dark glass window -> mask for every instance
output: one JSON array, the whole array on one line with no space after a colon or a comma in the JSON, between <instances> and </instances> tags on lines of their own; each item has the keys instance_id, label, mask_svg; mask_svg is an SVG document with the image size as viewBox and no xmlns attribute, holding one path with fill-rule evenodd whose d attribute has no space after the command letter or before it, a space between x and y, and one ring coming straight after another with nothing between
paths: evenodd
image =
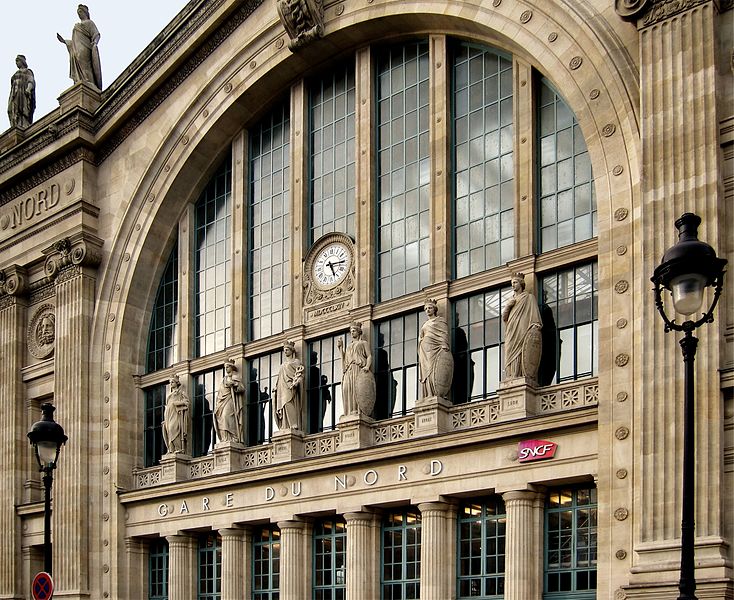
<instances>
[{"instance_id":1,"label":"dark glass window","mask_svg":"<svg viewBox=\"0 0 734 600\"><path fill-rule=\"evenodd\" d=\"M269 442L273 433L277 428L275 424L273 402L273 395L280 366L282 362L282 353L280 351L248 360L249 376L246 390L247 404L247 442L250 446Z\"/></svg>"},{"instance_id":2,"label":"dark glass window","mask_svg":"<svg viewBox=\"0 0 734 600\"><path fill-rule=\"evenodd\" d=\"M562 98L544 77L539 83L538 116L537 162L539 189L540 252L544 252L597 236L597 213L591 163L586 144L575 116Z\"/></svg>"},{"instance_id":3,"label":"dark glass window","mask_svg":"<svg viewBox=\"0 0 734 600\"><path fill-rule=\"evenodd\" d=\"M314 565L313 600L346 600L346 526L343 519L338 518L318 521L314 527L314 548L313 555Z\"/></svg>"},{"instance_id":4,"label":"dark glass window","mask_svg":"<svg viewBox=\"0 0 734 600\"><path fill-rule=\"evenodd\" d=\"M279 600L280 546L280 530L274 527L265 527L255 532L253 539L253 545L252 596L253 600Z\"/></svg>"},{"instance_id":5,"label":"dark glass window","mask_svg":"<svg viewBox=\"0 0 734 600\"><path fill-rule=\"evenodd\" d=\"M158 539L150 542L149 547L149 569L148 586L148 600L168 600L168 575L169 553L168 542L164 539Z\"/></svg>"},{"instance_id":6,"label":"dark glass window","mask_svg":"<svg viewBox=\"0 0 734 600\"><path fill-rule=\"evenodd\" d=\"M428 43L422 41L383 49L377 56L377 147L378 299L385 300L420 290L430 283L429 264L430 257L429 222L430 188L429 127L429 64Z\"/></svg>"},{"instance_id":7,"label":"dark glass window","mask_svg":"<svg viewBox=\"0 0 734 600\"><path fill-rule=\"evenodd\" d=\"M453 110L454 142L453 146L455 215L455 272L457 278L480 272L507 262L515 257L514 244L514 185L513 76L512 59L492 50L462 42L456 46L453 71Z\"/></svg>"},{"instance_id":8,"label":"dark glass window","mask_svg":"<svg viewBox=\"0 0 734 600\"><path fill-rule=\"evenodd\" d=\"M219 600L221 595L221 566L222 560L221 539L217 534L211 533L199 537L198 560L198 565L197 600Z\"/></svg>"},{"instance_id":9,"label":"dark glass window","mask_svg":"<svg viewBox=\"0 0 734 600\"><path fill-rule=\"evenodd\" d=\"M290 227L290 135L289 102L282 102L250 132L250 207L249 218L250 235L249 246L251 339L258 339L281 332L290 325L289 305L290 281L289 261L290 247L289 235Z\"/></svg>"},{"instance_id":10,"label":"dark glass window","mask_svg":"<svg viewBox=\"0 0 734 600\"><path fill-rule=\"evenodd\" d=\"M503 288L473 295L454 302L453 350L455 359L455 370L452 384L453 400L456 404L474 400L481 400L496 393L502 376L503 362L504 325L501 314L504 305L512 295L512 288Z\"/></svg>"},{"instance_id":11,"label":"dark glass window","mask_svg":"<svg viewBox=\"0 0 734 600\"><path fill-rule=\"evenodd\" d=\"M383 600L418 600L420 596L421 527L421 515L416 511L408 509L387 515L382 526L382 542L381 546L382 560L381 586Z\"/></svg>"},{"instance_id":12,"label":"dark glass window","mask_svg":"<svg viewBox=\"0 0 734 600\"><path fill-rule=\"evenodd\" d=\"M500 496L493 496L483 501L461 504L458 517L458 565L457 600L473 598L502 598L504 593L506 516L504 502Z\"/></svg>"},{"instance_id":13,"label":"dark glass window","mask_svg":"<svg viewBox=\"0 0 734 600\"><path fill-rule=\"evenodd\" d=\"M343 408L341 396L342 364L341 357L336 344L337 338L341 338L346 347L346 335L323 338L309 344L309 349L307 381L309 432L314 433L334 428L343 412Z\"/></svg>"},{"instance_id":14,"label":"dark glass window","mask_svg":"<svg viewBox=\"0 0 734 600\"><path fill-rule=\"evenodd\" d=\"M375 418L380 419L403 415L413 410L420 393L417 350L418 336L421 327L426 320L425 312L417 312L377 323L376 347L374 361L374 366L377 389L375 411Z\"/></svg>"},{"instance_id":15,"label":"dark glass window","mask_svg":"<svg viewBox=\"0 0 734 600\"><path fill-rule=\"evenodd\" d=\"M149 330L146 367L148 372L169 367L174 362L176 344L178 285L178 246L177 242L171 252L159 284L151 318Z\"/></svg>"},{"instance_id":16,"label":"dark glass window","mask_svg":"<svg viewBox=\"0 0 734 600\"><path fill-rule=\"evenodd\" d=\"M215 370L194 376L194 392L192 400L193 409L192 414L193 425L192 430L192 456L196 457L205 455L212 451L215 441L215 437L213 425L213 412L218 388L224 376L223 367Z\"/></svg>"},{"instance_id":17,"label":"dark glass window","mask_svg":"<svg viewBox=\"0 0 734 600\"><path fill-rule=\"evenodd\" d=\"M161 457L166 451L162 433L162 424L165 406L166 396L166 384L160 384L144 390L144 400L145 404L144 415L144 463L146 467L155 465L159 463Z\"/></svg>"},{"instance_id":18,"label":"dark glass window","mask_svg":"<svg viewBox=\"0 0 734 600\"><path fill-rule=\"evenodd\" d=\"M553 489L549 494L545 514L545 573L544 598L549 600L570 598L589 599L596 599L597 567L597 493L595 487Z\"/></svg>"},{"instance_id":19,"label":"dark glass window","mask_svg":"<svg viewBox=\"0 0 734 600\"><path fill-rule=\"evenodd\" d=\"M194 277L195 299L195 356L203 356L223 349L230 344L231 248L231 158L228 157L206 187L195 207L195 260Z\"/></svg>"},{"instance_id":20,"label":"dark glass window","mask_svg":"<svg viewBox=\"0 0 734 600\"><path fill-rule=\"evenodd\" d=\"M555 332L556 381L563 381L596 375L598 371L598 287L596 263L590 263L543 276L541 282L541 314L547 311L546 306L550 308L555 322ZM547 319L544 318L544 336L548 334Z\"/></svg>"},{"instance_id":21,"label":"dark glass window","mask_svg":"<svg viewBox=\"0 0 734 600\"><path fill-rule=\"evenodd\" d=\"M337 67L310 85L311 167L311 216L310 242L329 232L342 232L354 237L355 233L355 85L354 66L353 62Z\"/></svg>"}]
</instances>

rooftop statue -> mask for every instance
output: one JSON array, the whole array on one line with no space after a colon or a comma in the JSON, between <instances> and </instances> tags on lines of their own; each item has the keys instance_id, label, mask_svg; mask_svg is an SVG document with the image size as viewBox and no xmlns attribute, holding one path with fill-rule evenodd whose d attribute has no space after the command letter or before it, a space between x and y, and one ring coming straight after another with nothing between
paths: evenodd
<instances>
[{"instance_id":1,"label":"rooftop statue","mask_svg":"<svg viewBox=\"0 0 734 600\"><path fill-rule=\"evenodd\" d=\"M77 10L81 22L74 25L70 41L57 34L57 39L66 45L69 53L70 65L69 75L75 84L82 82L86 83L100 90L102 89L102 80L100 59L98 45L100 34L95 24L91 19L88 7L80 3Z\"/></svg>"},{"instance_id":2,"label":"rooftop statue","mask_svg":"<svg viewBox=\"0 0 734 600\"><path fill-rule=\"evenodd\" d=\"M8 114L10 126L24 129L30 126L33 121L33 115L36 106L35 89L35 78L32 70L28 68L27 62L24 55L18 55L16 58L16 63L18 70L11 76L11 87L8 104Z\"/></svg>"}]
</instances>

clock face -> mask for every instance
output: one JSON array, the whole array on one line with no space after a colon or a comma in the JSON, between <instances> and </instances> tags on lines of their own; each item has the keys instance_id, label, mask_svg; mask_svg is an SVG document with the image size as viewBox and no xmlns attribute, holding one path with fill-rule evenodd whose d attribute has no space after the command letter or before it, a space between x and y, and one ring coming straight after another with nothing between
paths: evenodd
<instances>
[{"instance_id":1,"label":"clock face","mask_svg":"<svg viewBox=\"0 0 734 600\"><path fill-rule=\"evenodd\" d=\"M337 242L333 242L323 248L316 257L313 264L313 278L320 286L329 287L335 286L344 280L351 266L351 254L349 250L343 243Z\"/></svg>"}]
</instances>

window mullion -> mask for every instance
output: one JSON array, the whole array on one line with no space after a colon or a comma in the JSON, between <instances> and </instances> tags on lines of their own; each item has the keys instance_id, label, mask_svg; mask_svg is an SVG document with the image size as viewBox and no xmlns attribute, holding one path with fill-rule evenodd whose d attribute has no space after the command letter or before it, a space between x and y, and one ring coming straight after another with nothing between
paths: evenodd
<instances>
[{"instance_id":1,"label":"window mullion","mask_svg":"<svg viewBox=\"0 0 734 600\"><path fill-rule=\"evenodd\" d=\"M250 313L247 304L249 299L247 271L248 249L248 230L247 190L248 174L248 137L247 132L243 130L234 139L232 143L232 230L231 234L233 251L231 266L232 296L229 300L231 305L232 343L241 343L245 341L247 336L247 317Z\"/></svg>"},{"instance_id":2,"label":"window mullion","mask_svg":"<svg viewBox=\"0 0 734 600\"><path fill-rule=\"evenodd\" d=\"M300 81L291 87L290 104L291 118L290 135L291 167L290 176L291 202L290 235L290 264L294 266L294 276L297 272L296 266L302 264L305 248L308 238L308 224L304 228L301 224L308 223L307 215L308 187L310 179L307 167L307 161L310 153L308 137L308 101L304 79ZM303 285L290 285L290 324L296 324L302 322L302 305ZM283 328L287 328L289 324L285 323Z\"/></svg>"},{"instance_id":3,"label":"window mullion","mask_svg":"<svg viewBox=\"0 0 734 600\"><path fill-rule=\"evenodd\" d=\"M180 325L177 332L178 337L177 350L173 359L177 363L181 358L194 356L194 282L194 278L186 275L193 272L193 254L195 229L194 218L194 204L189 203L183 213L178 223L179 231L179 311L178 318Z\"/></svg>"},{"instance_id":4,"label":"window mullion","mask_svg":"<svg viewBox=\"0 0 734 600\"><path fill-rule=\"evenodd\" d=\"M527 63L515 57L513 61L513 99L514 121L516 129L514 139L515 157L515 211L515 249L517 257L532 255L534 248L534 235L536 230L534 208L535 187L534 150L536 138L534 131L535 126L534 109L534 88L532 84L532 67Z\"/></svg>"}]
</instances>

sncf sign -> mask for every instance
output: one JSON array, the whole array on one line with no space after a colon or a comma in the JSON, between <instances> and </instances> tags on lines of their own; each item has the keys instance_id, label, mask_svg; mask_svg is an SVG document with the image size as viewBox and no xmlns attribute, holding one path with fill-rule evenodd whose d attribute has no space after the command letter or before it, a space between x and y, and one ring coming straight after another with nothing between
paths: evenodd
<instances>
[{"instance_id":1,"label":"sncf sign","mask_svg":"<svg viewBox=\"0 0 734 600\"><path fill-rule=\"evenodd\" d=\"M539 440L527 440L519 443L518 452L518 462L529 462L533 461L553 458L557 448L557 444L549 441Z\"/></svg>"}]
</instances>

